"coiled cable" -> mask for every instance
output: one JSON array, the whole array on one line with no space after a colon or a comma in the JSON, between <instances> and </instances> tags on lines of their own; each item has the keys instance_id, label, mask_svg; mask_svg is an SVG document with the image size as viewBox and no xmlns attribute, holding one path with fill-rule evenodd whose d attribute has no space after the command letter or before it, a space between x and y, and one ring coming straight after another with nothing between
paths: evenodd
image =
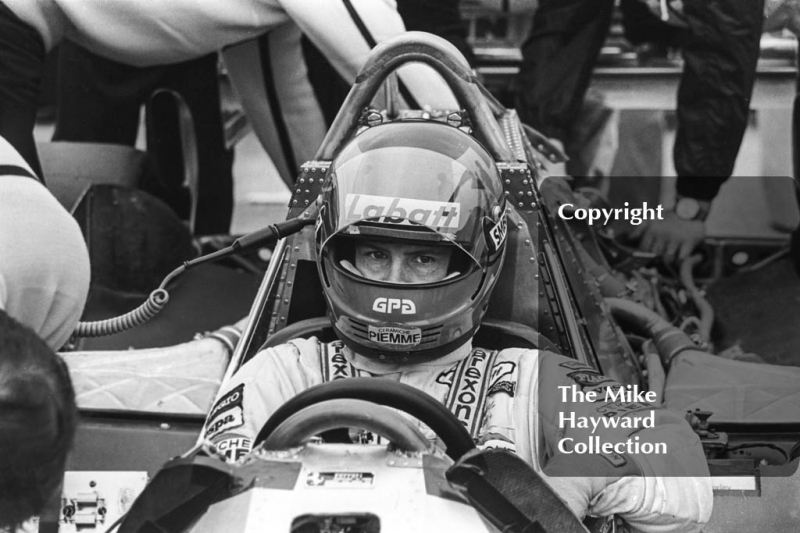
<instances>
[{"instance_id":1,"label":"coiled cable","mask_svg":"<svg viewBox=\"0 0 800 533\"><path fill-rule=\"evenodd\" d=\"M139 326L147 322L162 310L169 300L169 294L162 287L152 292L144 303L135 309L123 315L103 320L95 321L79 322L73 334L75 337L86 338L106 336L113 335Z\"/></svg>"},{"instance_id":2,"label":"coiled cable","mask_svg":"<svg viewBox=\"0 0 800 533\"><path fill-rule=\"evenodd\" d=\"M315 208L305 212L303 216L291 219L271 225L264 229L240 237L229 246L210 254L187 261L167 275L157 289L151 293L146 301L134 310L120 316L97 321L79 322L72 336L78 338L96 337L113 335L140 326L150 320L163 309L169 300L169 296L166 287L171 281L192 267L202 264L212 262L237 253L241 253L300 231L303 227L313 224L316 218Z\"/></svg>"}]
</instances>

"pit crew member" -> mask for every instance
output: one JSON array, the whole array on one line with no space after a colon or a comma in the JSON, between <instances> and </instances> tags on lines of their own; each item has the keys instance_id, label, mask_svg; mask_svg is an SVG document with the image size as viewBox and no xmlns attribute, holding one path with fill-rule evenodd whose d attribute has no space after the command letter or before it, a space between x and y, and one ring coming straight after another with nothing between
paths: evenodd
<instances>
[{"instance_id":1,"label":"pit crew member","mask_svg":"<svg viewBox=\"0 0 800 533\"><path fill-rule=\"evenodd\" d=\"M275 90L263 69L262 54L271 58L265 62L280 60L285 67L276 79L297 77L298 72L294 54L299 50L299 30L305 34L348 82L352 83L370 51L369 41L381 42L403 32L405 28L392 0L118 0L0 0L0 132L23 156L37 175L42 175L32 134L45 55L64 37L103 57L135 66L145 66L180 62L223 50L228 71L252 126L267 151L275 158L280 154L280 139L276 139L275 109L270 109L268 92ZM401 68L400 78L418 104L453 109L455 102L445 83L418 64ZM282 93L282 112L292 116L291 127L300 131L310 127L315 133L324 134L322 116L308 116L303 106L310 87L302 93ZM266 33L282 35L281 44L256 39ZM268 47L289 46L274 56Z\"/></svg>"},{"instance_id":2,"label":"pit crew member","mask_svg":"<svg viewBox=\"0 0 800 533\"><path fill-rule=\"evenodd\" d=\"M81 316L88 294L90 282L90 264L88 250L77 222L57 200L36 178L31 168L6 140L0 137L0 309L32 329L54 350L61 348L73 332Z\"/></svg>"}]
</instances>

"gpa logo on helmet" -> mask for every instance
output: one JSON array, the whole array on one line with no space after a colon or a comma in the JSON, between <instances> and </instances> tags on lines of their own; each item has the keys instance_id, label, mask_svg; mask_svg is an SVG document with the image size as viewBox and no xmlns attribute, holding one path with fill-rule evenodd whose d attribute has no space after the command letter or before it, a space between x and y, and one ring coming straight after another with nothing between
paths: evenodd
<instances>
[{"instance_id":1,"label":"gpa logo on helmet","mask_svg":"<svg viewBox=\"0 0 800 533\"><path fill-rule=\"evenodd\" d=\"M421 341L421 329L417 328L407 329L395 327L378 327L368 326L368 337L370 341L381 344L395 346L400 346L409 347L418 345Z\"/></svg>"},{"instance_id":2,"label":"gpa logo on helmet","mask_svg":"<svg viewBox=\"0 0 800 533\"><path fill-rule=\"evenodd\" d=\"M459 227L461 207L459 203L431 201L415 199L355 194L348 194L345 199L346 222L354 222L366 219L377 219L382 223L402 224L408 221L440 230L456 231Z\"/></svg>"},{"instance_id":3,"label":"gpa logo on helmet","mask_svg":"<svg viewBox=\"0 0 800 533\"><path fill-rule=\"evenodd\" d=\"M416 308L415 304L412 300L406 299L389 298L385 297L379 297L373 302L372 310L380 313L389 314L397 313L405 315L416 314Z\"/></svg>"}]
</instances>

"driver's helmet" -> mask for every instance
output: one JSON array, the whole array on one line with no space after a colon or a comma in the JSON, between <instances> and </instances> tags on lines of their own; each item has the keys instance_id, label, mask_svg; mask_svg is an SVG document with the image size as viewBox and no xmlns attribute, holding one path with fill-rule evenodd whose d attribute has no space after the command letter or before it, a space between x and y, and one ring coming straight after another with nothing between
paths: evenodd
<instances>
[{"instance_id":1,"label":"driver's helmet","mask_svg":"<svg viewBox=\"0 0 800 533\"><path fill-rule=\"evenodd\" d=\"M503 261L507 226L505 198L498 168L487 150L468 134L455 127L436 122L416 121L380 124L361 132L340 151L333 161L320 196L320 214L316 231L317 264L336 335L357 354L389 363L413 363L439 358L466 344L479 327ZM376 242L382 247L401 246L445 250L451 255L445 273L435 280L375 279L364 274L355 256ZM421 256L413 265L428 264L429 256Z\"/></svg>"}]
</instances>

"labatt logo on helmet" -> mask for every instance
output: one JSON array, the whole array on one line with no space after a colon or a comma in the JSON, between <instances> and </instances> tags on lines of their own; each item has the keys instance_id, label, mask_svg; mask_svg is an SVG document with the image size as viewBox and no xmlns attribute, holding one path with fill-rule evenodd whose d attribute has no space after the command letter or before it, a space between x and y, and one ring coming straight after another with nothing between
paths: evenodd
<instances>
[{"instance_id":1,"label":"labatt logo on helmet","mask_svg":"<svg viewBox=\"0 0 800 533\"><path fill-rule=\"evenodd\" d=\"M431 201L415 199L357 194L347 194L345 201L346 219L348 223L366 219L378 219L378 222L400 224L409 221L431 228L454 231L459 228L461 207L459 203Z\"/></svg>"}]
</instances>

